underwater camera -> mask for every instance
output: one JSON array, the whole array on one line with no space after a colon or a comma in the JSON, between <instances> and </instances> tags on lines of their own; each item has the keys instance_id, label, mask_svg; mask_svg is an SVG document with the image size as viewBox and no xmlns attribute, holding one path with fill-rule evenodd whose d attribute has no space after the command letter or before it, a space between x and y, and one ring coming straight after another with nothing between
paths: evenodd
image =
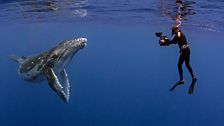
<instances>
[{"instance_id":1,"label":"underwater camera","mask_svg":"<svg viewBox=\"0 0 224 126\"><path fill-rule=\"evenodd\" d=\"M160 38L159 39L159 42L160 46L168 46L169 45L169 41L171 41L166 37L168 36L163 36L162 34L164 33L161 32L157 32L155 33L156 37Z\"/></svg>"}]
</instances>

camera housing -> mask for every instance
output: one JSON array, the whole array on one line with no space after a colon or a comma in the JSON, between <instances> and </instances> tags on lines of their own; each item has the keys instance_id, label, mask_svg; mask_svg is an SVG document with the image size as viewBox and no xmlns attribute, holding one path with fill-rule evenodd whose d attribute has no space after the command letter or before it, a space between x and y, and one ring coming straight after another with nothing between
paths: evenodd
<instances>
[{"instance_id":1,"label":"camera housing","mask_svg":"<svg viewBox=\"0 0 224 126\"><path fill-rule=\"evenodd\" d=\"M160 32L155 32L156 37L160 38L159 39L159 42L160 46L168 46L170 41L168 37L166 36L161 35L164 33Z\"/></svg>"},{"instance_id":2,"label":"camera housing","mask_svg":"<svg viewBox=\"0 0 224 126\"><path fill-rule=\"evenodd\" d=\"M163 33L161 32L155 32L155 35L158 37L162 36Z\"/></svg>"}]
</instances>

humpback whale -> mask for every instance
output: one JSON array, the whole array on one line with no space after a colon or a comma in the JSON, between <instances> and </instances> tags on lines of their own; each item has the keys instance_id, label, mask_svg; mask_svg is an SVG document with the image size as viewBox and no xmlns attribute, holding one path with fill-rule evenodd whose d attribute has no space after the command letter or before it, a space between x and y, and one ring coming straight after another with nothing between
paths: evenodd
<instances>
[{"instance_id":1,"label":"humpback whale","mask_svg":"<svg viewBox=\"0 0 224 126\"><path fill-rule=\"evenodd\" d=\"M63 101L67 103L69 99L70 91L69 93L70 85L67 73L65 69L65 68L69 63L77 52L85 47L87 43L87 39L85 38L78 38L76 39L75 39L64 41L59 44L55 47L37 55L24 57L26 56L19 57L15 55L10 55L9 57L14 60L19 64L18 73L21 78L25 80L33 82L37 82L47 80L49 85L53 90Z\"/></svg>"}]
</instances>

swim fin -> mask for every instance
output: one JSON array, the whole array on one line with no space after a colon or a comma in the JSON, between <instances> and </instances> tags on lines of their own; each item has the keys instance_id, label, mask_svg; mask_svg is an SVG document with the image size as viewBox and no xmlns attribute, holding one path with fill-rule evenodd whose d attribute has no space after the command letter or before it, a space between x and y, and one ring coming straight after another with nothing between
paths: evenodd
<instances>
[{"instance_id":1,"label":"swim fin","mask_svg":"<svg viewBox=\"0 0 224 126\"><path fill-rule=\"evenodd\" d=\"M197 79L198 78L193 78L193 79L189 88L188 93L189 94L193 94L195 83L196 85Z\"/></svg>"},{"instance_id":2,"label":"swim fin","mask_svg":"<svg viewBox=\"0 0 224 126\"><path fill-rule=\"evenodd\" d=\"M184 83L184 81L180 81L178 82L173 86L172 87L171 89L170 87L170 91L172 91L179 85L183 85Z\"/></svg>"}]
</instances>

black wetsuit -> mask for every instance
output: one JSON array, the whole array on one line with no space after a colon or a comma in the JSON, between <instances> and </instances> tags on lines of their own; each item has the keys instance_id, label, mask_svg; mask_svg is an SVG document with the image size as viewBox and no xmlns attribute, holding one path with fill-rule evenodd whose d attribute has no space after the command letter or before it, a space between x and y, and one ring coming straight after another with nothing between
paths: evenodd
<instances>
[{"instance_id":1,"label":"black wetsuit","mask_svg":"<svg viewBox=\"0 0 224 126\"><path fill-rule=\"evenodd\" d=\"M180 49L180 54L178 64L178 68L180 79L181 80L183 80L183 71L182 66L185 60L185 64L190 73L193 79L195 77L193 73L193 71L190 65L190 48L188 44L187 45L187 41L185 35L184 36L183 32L179 31L179 36L177 35L175 35L173 39L168 43L173 44L178 44L178 45Z\"/></svg>"}]
</instances>

